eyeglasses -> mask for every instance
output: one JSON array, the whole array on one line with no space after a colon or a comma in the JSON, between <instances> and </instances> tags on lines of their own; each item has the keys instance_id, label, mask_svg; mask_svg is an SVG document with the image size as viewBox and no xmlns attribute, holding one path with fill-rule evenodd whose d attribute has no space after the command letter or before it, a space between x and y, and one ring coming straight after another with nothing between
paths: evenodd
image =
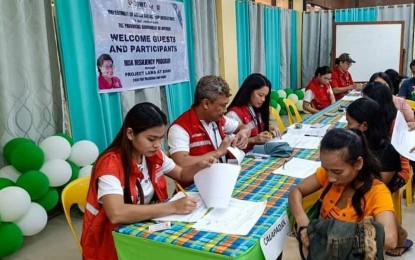
<instances>
[{"instance_id":1,"label":"eyeglasses","mask_svg":"<svg viewBox=\"0 0 415 260\"><path fill-rule=\"evenodd\" d=\"M105 65L103 66L102 67L102 68L109 69L114 69L115 67L115 65Z\"/></svg>"}]
</instances>

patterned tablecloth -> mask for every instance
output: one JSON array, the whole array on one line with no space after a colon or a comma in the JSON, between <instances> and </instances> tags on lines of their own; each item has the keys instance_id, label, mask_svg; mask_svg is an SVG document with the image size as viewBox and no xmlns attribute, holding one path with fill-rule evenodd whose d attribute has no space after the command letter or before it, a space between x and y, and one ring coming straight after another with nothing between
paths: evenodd
<instances>
[{"instance_id":1,"label":"patterned tablecloth","mask_svg":"<svg viewBox=\"0 0 415 260\"><path fill-rule=\"evenodd\" d=\"M249 158L244 159L242 165L242 170L238 178L232 197L239 199L253 201L260 201L267 200L267 205L263 214L247 236L228 235L228 234L199 231L192 228L193 223L172 222L171 229L150 233L147 228L155 222L149 221L120 226L114 231L119 233L134 237L139 237L168 244L217 254L233 258L237 258L243 255L259 243L259 239L284 212L288 204L288 191L302 180L285 176L272 174L274 170L281 166L285 159L271 157L266 161L259 162ZM333 127L343 127L345 123L335 123L345 114L337 110L342 105L346 105L350 102L344 101L339 101L328 108L307 118L304 122L310 124L316 123L335 124ZM299 149L295 149L292 156L295 157L313 160L318 160L319 155L318 150ZM330 117L322 115L327 112L336 113L336 116ZM190 191L196 191L195 187L191 186Z\"/></svg>"}]
</instances>

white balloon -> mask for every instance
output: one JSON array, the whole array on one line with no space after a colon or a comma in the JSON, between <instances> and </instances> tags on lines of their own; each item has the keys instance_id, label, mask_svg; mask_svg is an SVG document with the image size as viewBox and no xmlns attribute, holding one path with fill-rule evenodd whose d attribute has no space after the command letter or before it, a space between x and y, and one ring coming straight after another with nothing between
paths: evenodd
<instances>
[{"instance_id":1,"label":"white balloon","mask_svg":"<svg viewBox=\"0 0 415 260\"><path fill-rule=\"evenodd\" d=\"M25 215L14 223L21 229L21 230L24 236L31 236L36 234L43 230L46 225L47 221L47 214L45 209L37 203L33 202L30 205L29 209Z\"/></svg>"},{"instance_id":2,"label":"white balloon","mask_svg":"<svg viewBox=\"0 0 415 260\"><path fill-rule=\"evenodd\" d=\"M91 176L93 166L91 165L87 165L83 167L79 170L79 176L78 178L86 177L87 176Z\"/></svg>"},{"instance_id":3,"label":"white balloon","mask_svg":"<svg viewBox=\"0 0 415 260\"><path fill-rule=\"evenodd\" d=\"M279 104L278 103L276 109L279 114L281 110L281 105Z\"/></svg>"},{"instance_id":4,"label":"white balloon","mask_svg":"<svg viewBox=\"0 0 415 260\"><path fill-rule=\"evenodd\" d=\"M0 170L0 176L1 178L5 178L10 180L16 183L17 180L20 176L21 175L20 172L15 169L12 165L7 165L9 166L6 166L1 169Z\"/></svg>"},{"instance_id":5,"label":"white balloon","mask_svg":"<svg viewBox=\"0 0 415 260\"><path fill-rule=\"evenodd\" d=\"M69 142L64 138L60 136L50 136L42 141L39 145L39 146L42 150L44 153L45 157L45 161L51 160L54 159L61 159L66 160L70 156L71 150L71 146Z\"/></svg>"},{"instance_id":6,"label":"white balloon","mask_svg":"<svg viewBox=\"0 0 415 260\"><path fill-rule=\"evenodd\" d=\"M64 160L60 159L54 159L52 160L46 161L43 165L40 170L42 172L48 177L49 181L49 186L52 187L58 187L63 185L69 181L72 175L72 170L70 164Z\"/></svg>"},{"instance_id":7,"label":"white balloon","mask_svg":"<svg viewBox=\"0 0 415 260\"><path fill-rule=\"evenodd\" d=\"M28 192L20 187L14 186L10 186L0 190L0 211L1 221L8 222L12 222L17 220L21 218L26 214L29 209L31 202L30 196Z\"/></svg>"},{"instance_id":8,"label":"white balloon","mask_svg":"<svg viewBox=\"0 0 415 260\"><path fill-rule=\"evenodd\" d=\"M296 103L297 108L299 111L303 111L303 100L298 100Z\"/></svg>"},{"instance_id":9,"label":"white balloon","mask_svg":"<svg viewBox=\"0 0 415 260\"><path fill-rule=\"evenodd\" d=\"M277 91L280 98L286 98L287 96L286 92L283 90L279 90Z\"/></svg>"},{"instance_id":10,"label":"white balloon","mask_svg":"<svg viewBox=\"0 0 415 260\"><path fill-rule=\"evenodd\" d=\"M295 94L291 94L288 96L288 100L289 99L295 102L295 103L299 101L297 100L299 100L297 95Z\"/></svg>"},{"instance_id":11,"label":"white balloon","mask_svg":"<svg viewBox=\"0 0 415 260\"><path fill-rule=\"evenodd\" d=\"M99 153L98 147L92 142L87 140L83 140L75 143L72 147L71 153L69 157L69 160L75 163L78 167L82 167L91 164L93 164L98 157Z\"/></svg>"}]
</instances>

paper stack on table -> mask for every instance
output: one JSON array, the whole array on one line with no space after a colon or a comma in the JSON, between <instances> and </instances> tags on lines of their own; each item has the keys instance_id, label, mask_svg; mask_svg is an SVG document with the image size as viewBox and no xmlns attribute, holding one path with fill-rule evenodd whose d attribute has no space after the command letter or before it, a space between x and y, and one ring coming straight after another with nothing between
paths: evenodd
<instances>
[{"instance_id":1,"label":"paper stack on table","mask_svg":"<svg viewBox=\"0 0 415 260\"><path fill-rule=\"evenodd\" d=\"M276 174L284 175L297 178L305 178L315 173L317 168L321 166L321 162L313 161L294 157L290 159L289 159L285 162L284 162L282 166L272 172Z\"/></svg>"},{"instance_id":2,"label":"paper stack on table","mask_svg":"<svg viewBox=\"0 0 415 260\"><path fill-rule=\"evenodd\" d=\"M301 124L301 128L296 128L293 124L287 128L287 133L283 134L281 139L277 138L270 140L270 142L287 142L292 148L313 149L317 149L323 136L324 136L330 126L331 125L319 124L317 125Z\"/></svg>"},{"instance_id":3,"label":"paper stack on table","mask_svg":"<svg viewBox=\"0 0 415 260\"><path fill-rule=\"evenodd\" d=\"M261 216L266 206L267 201L255 202L240 200L232 198L229 205L226 209L215 208L213 209L201 219L193 225L193 228L205 231L241 235L247 235L252 228Z\"/></svg>"}]
</instances>

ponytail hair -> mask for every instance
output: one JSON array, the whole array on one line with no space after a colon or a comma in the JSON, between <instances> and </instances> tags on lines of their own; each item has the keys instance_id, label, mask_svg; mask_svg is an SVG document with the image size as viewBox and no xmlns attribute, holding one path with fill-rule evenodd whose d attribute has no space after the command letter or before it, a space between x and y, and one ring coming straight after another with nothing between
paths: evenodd
<instances>
[{"instance_id":1,"label":"ponytail hair","mask_svg":"<svg viewBox=\"0 0 415 260\"><path fill-rule=\"evenodd\" d=\"M355 128L352 129L337 128L329 130L323 138L321 142L320 151L334 151L345 150L342 160L351 165L357 162L359 158L363 158L363 165L358 174L351 184L352 187L356 190L352 198L352 205L359 217L363 216L366 201L365 201L364 196L370 189L374 179L380 179L380 171L381 167L379 161L374 156L370 150L365 137L361 131ZM362 182L363 184L359 186Z\"/></svg>"}]
</instances>

